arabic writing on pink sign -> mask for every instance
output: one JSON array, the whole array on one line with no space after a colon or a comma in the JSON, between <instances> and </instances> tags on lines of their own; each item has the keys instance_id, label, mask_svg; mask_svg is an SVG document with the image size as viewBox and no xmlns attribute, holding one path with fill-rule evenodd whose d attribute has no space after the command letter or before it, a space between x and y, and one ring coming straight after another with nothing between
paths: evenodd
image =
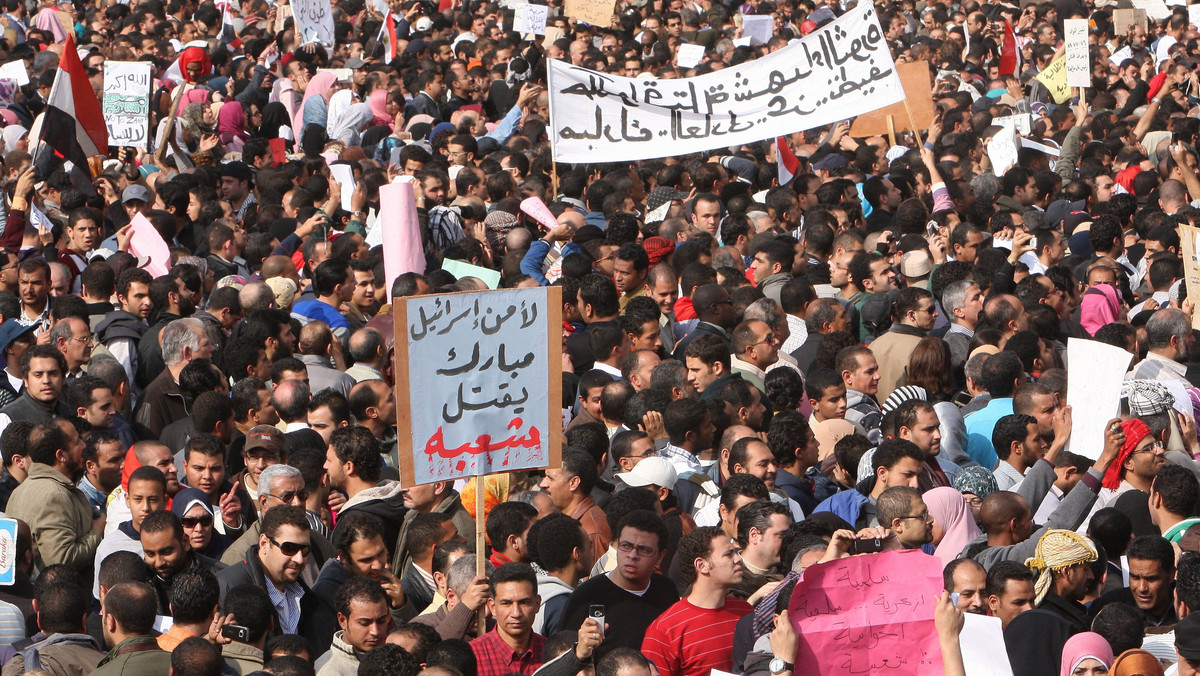
<instances>
[{"instance_id":1,"label":"arabic writing on pink sign","mask_svg":"<svg viewBox=\"0 0 1200 676\"><path fill-rule=\"evenodd\" d=\"M900 551L850 557L807 568L790 601L789 616L800 637L795 673L826 676L850 674L887 674L897 676L917 676L941 671L941 653L933 617L942 588L942 572L938 559L918 551Z\"/></svg>"}]
</instances>

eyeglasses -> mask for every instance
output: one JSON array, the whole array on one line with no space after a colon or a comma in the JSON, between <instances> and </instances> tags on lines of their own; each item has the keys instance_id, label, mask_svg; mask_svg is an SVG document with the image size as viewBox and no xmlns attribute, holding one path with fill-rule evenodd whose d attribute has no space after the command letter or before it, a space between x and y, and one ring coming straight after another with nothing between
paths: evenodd
<instances>
[{"instance_id":1,"label":"eyeglasses","mask_svg":"<svg viewBox=\"0 0 1200 676\"><path fill-rule=\"evenodd\" d=\"M73 337L69 340L79 342L84 345L90 345L94 343L94 338L91 334L79 337Z\"/></svg>"},{"instance_id":2,"label":"eyeglasses","mask_svg":"<svg viewBox=\"0 0 1200 676\"><path fill-rule=\"evenodd\" d=\"M311 549L311 544L301 544L290 542L285 542L281 543L268 536L269 542L281 551L281 553L289 557L295 556L298 552L306 556L308 555Z\"/></svg>"},{"instance_id":3,"label":"eyeglasses","mask_svg":"<svg viewBox=\"0 0 1200 676\"><path fill-rule=\"evenodd\" d=\"M912 519L917 519L929 522L933 520L928 510L920 514L908 516L898 517L903 520Z\"/></svg>"},{"instance_id":4,"label":"eyeglasses","mask_svg":"<svg viewBox=\"0 0 1200 676\"><path fill-rule=\"evenodd\" d=\"M1139 453L1148 452L1155 452L1163 450L1165 447L1161 441L1156 441L1149 446L1145 448L1135 450L1131 455L1135 455Z\"/></svg>"},{"instance_id":5,"label":"eyeglasses","mask_svg":"<svg viewBox=\"0 0 1200 676\"><path fill-rule=\"evenodd\" d=\"M181 519L182 524L185 529L192 529L198 526L203 526L207 528L212 526L214 521L212 516L208 515L197 517L185 517Z\"/></svg>"},{"instance_id":6,"label":"eyeglasses","mask_svg":"<svg viewBox=\"0 0 1200 676\"><path fill-rule=\"evenodd\" d=\"M629 553L636 551L639 556L645 557L649 557L653 556L657 553L657 549L646 545L636 545L628 541L620 540L617 544L617 548L620 552Z\"/></svg>"},{"instance_id":7,"label":"eyeglasses","mask_svg":"<svg viewBox=\"0 0 1200 676\"><path fill-rule=\"evenodd\" d=\"M277 499L284 503L289 504L298 499L302 503L307 501L309 494L307 490L302 490L298 491L291 491L278 495L268 493L264 493L264 495Z\"/></svg>"},{"instance_id":8,"label":"eyeglasses","mask_svg":"<svg viewBox=\"0 0 1200 676\"><path fill-rule=\"evenodd\" d=\"M768 333L763 339L753 344L753 345L766 344L773 344L776 340L776 336L772 333Z\"/></svg>"}]
</instances>

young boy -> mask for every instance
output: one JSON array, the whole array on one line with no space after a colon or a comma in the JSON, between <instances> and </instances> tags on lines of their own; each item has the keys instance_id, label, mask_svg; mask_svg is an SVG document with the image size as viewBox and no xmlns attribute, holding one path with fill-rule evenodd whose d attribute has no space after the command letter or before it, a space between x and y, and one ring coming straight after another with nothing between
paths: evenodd
<instances>
[{"instance_id":1,"label":"young boy","mask_svg":"<svg viewBox=\"0 0 1200 676\"><path fill-rule=\"evenodd\" d=\"M579 424L590 422L603 422L600 401L604 386L613 381L613 377L602 370L594 369L583 374L580 379L578 389L578 412L576 418L569 424L567 430Z\"/></svg>"}]
</instances>

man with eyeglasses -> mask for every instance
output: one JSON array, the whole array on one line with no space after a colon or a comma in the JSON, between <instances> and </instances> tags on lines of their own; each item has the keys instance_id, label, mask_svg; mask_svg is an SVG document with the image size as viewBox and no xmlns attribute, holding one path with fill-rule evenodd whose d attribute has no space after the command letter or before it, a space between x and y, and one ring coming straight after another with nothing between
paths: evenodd
<instances>
[{"instance_id":1,"label":"man with eyeglasses","mask_svg":"<svg viewBox=\"0 0 1200 676\"><path fill-rule=\"evenodd\" d=\"M84 368L91 358L94 340L91 330L86 322L76 317L67 317L55 324L50 333L50 340L64 356L67 362L66 383L71 384L78 378L84 375Z\"/></svg>"},{"instance_id":2,"label":"man with eyeglasses","mask_svg":"<svg viewBox=\"0 0 1200 676\"><path fill-rule=\"evenodd\" d=\"M313 536L303 508L292 505L279 505L266 512L262 520L257 542L247 553L245 560L218 573L223 606L230 590L240 585L251 584L266 589L277 618L280 634L300 634L308 640L315 654L324 653L330 646L333 634L338 628L336 618L326 604L313 594L303 577L313 550Z\"/></svg>"},{"instance_id":3,"label":"man with eyeglasses","mask_svg":"<svg viewBox=\"0 0 1200 676\"><path fill-rule=\"evenodd\" d=\"M876 501L876 515L881 526L891 529L895 533L903 549L918 549L930 544L933 538L933 519L918 490L909 486L892 486L881 492Z\"/></svg>"},{"instance_id":4,"label":"man with eyeglasses","mask_svg":"<svg viewBox=\"0 0 1200 676\"><path fill-rule=\"evenodd\" d=\"M767 369L777 362L781 342L769 325L763 321L752 320L742 322L732 331L732 355L730 361L732 373L740 374L742 378L754 385L761 392L765 391L764 379Z\"/></svg>"},{"instance_id":5,"label":"man with eyeglasses","mask_svg":"<svg viewBox=\"0 0 1200 676\"><path fill-rule=\"evenodd\" d=\"M304 508L308 495L302 475L297 468L278 463L263 470L259 484L260 488L256 502L261 512L260 519L248 525L245 532L222 554L221 562L227 565L235 565L249 558L255 544L259 541L265 518L272 510L287 506ZM316 580L321 566L328 560L336 557L336 550L330 541L318 533L311 533L310 540L314 547L313 554L307 560L303 573L306 582L311 583ZM310 531L317 516L305 511Z\"/></svg>"},{"instance_id":6,"label":"man with eyeglasses","mask_svg":"<svg viewBox=\"0 0 1200 676\"><path fill-rule=\"evenodd\" d=\"M618 563L612 571L602 575L595 575L574 590L563 611L564 620L561 629L577 631L588 616L591 605L604 605L608 626L596 654L597 659L617 648L640 650L643 637L651 622L679 600L674 582L655 570L663 559L669 538L668 530L660 517L651 511L637 510L624 516L618 524L614 541Z\"/></svg>"},{"instance_id":7,"label":"man with eyeglasses","mask_svg":"<svg viewBox=\"0 0 1200 676\"><path fill-rule=\"evenodd\" d=\"M879 401L884 401L898 385L904 375L913 352L920 341L933 327L937 312L933 297L929 291L914 287L908 287L900 291L895 298L893 315L896 319L889 330L871 343L870 348L878 361L880 378L877 397Z\"/></svg>"}]
</instances>

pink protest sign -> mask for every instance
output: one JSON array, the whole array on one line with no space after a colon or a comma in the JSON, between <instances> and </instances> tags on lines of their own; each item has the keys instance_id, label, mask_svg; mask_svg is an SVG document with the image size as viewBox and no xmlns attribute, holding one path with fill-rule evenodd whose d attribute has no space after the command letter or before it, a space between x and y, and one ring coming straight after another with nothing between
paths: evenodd
<instances>
[{"instance_id":1,"label":"pink protest sign","mask_svg":"<svg viewBox=\"0 0 1200 676\"><path fill-rule=\"evenodd\" d=\"M938 559L918 551L892 552L853 556L808 568L790 600L789 616L800 637L795 673L826 676L850 674L888 674L894 676L918 676L941 671L941 652L933 617L942 589L942 569Z\"/></svg>"},{"instance_id":2,"label":"pink protest sign","mask_svg":"<svg viewBox=\"0 0 1200 676\"><path fill-rule=\"evenodd\" d=\"M137 257L148 257L151 262L144 267L152 276L157 277L168 274L171 259L169 247L160 234L143 214L137 213L131 221L129 249L131 254Z\"/></svg>"},{"instance_id":3,"label":"pink protest sign","mask_svg":"<svg viewBox=\"0 0 1200 676\"><path fill-rule=\"evenodd\" d=\"M402 274L409 272L424 273L425 262L412 184L406 181L388 184L379 188L380 202L379 220L375 227L383 228L382 235L386 283L386 289L390 289L395 279Z\"/></svg>"},{"instance_id":4,"label":"pink protest sign","mask_svg":"<svg viewBox=\"0 0 1200 676\"><path fill-rule=\"evenodd\" d=\"M552 230L558 225L557 220L539 197L532 196L523 200L520 205L520 210L533 219L547 230Z\"/></svg>"}]
</instances>

